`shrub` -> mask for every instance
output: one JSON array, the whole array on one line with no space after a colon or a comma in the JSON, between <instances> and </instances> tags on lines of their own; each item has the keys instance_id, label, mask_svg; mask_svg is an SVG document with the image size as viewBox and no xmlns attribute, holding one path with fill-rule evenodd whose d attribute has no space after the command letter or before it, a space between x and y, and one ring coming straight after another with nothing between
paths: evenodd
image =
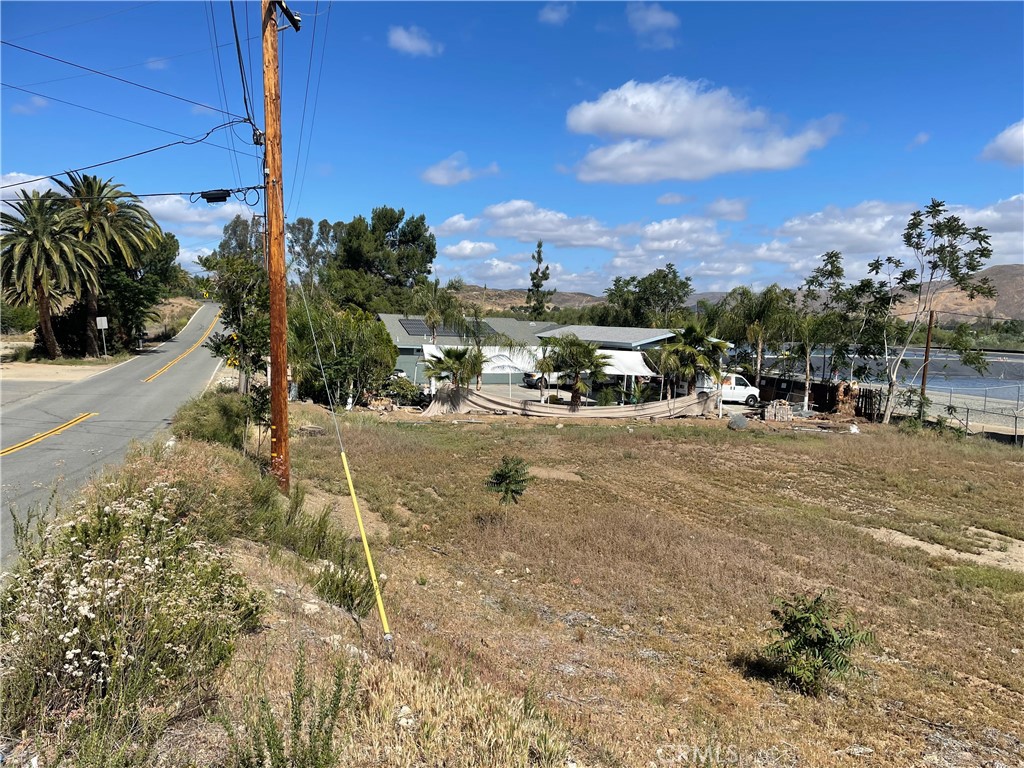
<instances>
[{"instance_id":1,"label":"shrub","mask_svg":"<svg viewBox=\"0 0 1024 768\"><path fill-rule=\"evenodd\" d=\"M20 530L18 566L0 592L0 656L4 663L4 683L0 690L0 733L43 730L60 723L67 738L122 753L144 732L151 731L150 715L194 702L210 682L213 671L230 657L235 635L256 626L263 608L261 593L249 590L226 558L196 534L175 488L160 482L125 494L106 505L90 505L81 500L71 512L42 527L40 538L31 540Z\"/></svg>"},{"instance_id":2,"label":"shrub","mask_svg":"<svg viewBox=\"0 0 1024 768\"><path fill-rule=\"evenodd\" d=\"M859 646L875 643L873 633L858 629L852 617L845 613L831 591L827 590L816 596L795 595L790 599L778 599L771 615L780 625L770 630L777 638L765 648L765 655L779 663L783 674L801 693L818 696L823 692L828 680L842 680L857 671L851 660L852 651Z\"/></svg>"},{"instance_id":3,"label":"shrub","mask_svg":"<svg viewBox=\"0 0 1024 768\"><path fill-rule=\"evenodd\" d=\"M358 672L349 670L343 662L336 662L330 687L318 688L307 679L307 668L304 648L300 648L293 676L292 690L289 697L288 717L284 722L274 714L265 696L261 698L256 709L247 714L247 738L242 738L228 725L232 765L236 768L333 768L337 763L339 752L337 727L343 713L351 712L355 707Z\"/></svg>"},{"instance_id":4,"label":"shrub","mask_svg":"<svg viewBox=\"0 0 1024 768\"><path fill-rule=\"evenodd\" d=\"M0 330L4 333L22 334L34 330L38 322L38 313L32 305L16 306L0 301Z\"/></svg>"},{"instance_id":5,"label":"shrub","mask_svg":"<svg viewBox=\"0 0 1024 768\"><path fill-rule=\"evenodd\" d=\"M244 397L236 392L219 390L207 392L200 396L189 401L176 412L172 426L172 433L179 438L188 438L209 442L220 443L239 450L243 447L246 421L249 405Z\"/></svg>"},{"instance_id":6,"label":"shrub","mask_svg":"<svg viewBox=\"0 0 1024 768\"><path fill-rule=\"evenodd\" d=\"M520 457L506 455L502 457L501 465L494 470L487 481L487 486L489 490L500 494L499 503L504 506L514 503L518 504L528 485L530 478L526 462Z\"/></svg>"},{"instance_id":7,"label":"shrub","mask_svg":"<svg viewBox=\"0 0 1024 768\"><path fill-rule=\"evenodd\" d=\"M617 394L615 389L611 388L603 388L597 392L596 401L598 406L614 406L617 402Z\"/></svg>"},{"instance_id":8,"label":"shrub","mask_svg":"<svg viewBox=\"0 0 1024 768\"><path fill-rule=\"evenodd\" d=\"M406 378L396 377L387 382L379 392L379 396L390 398L397 404L405 406L412 405L419 401L422 397L421 388Z\"/></svg>"}]
</instances>

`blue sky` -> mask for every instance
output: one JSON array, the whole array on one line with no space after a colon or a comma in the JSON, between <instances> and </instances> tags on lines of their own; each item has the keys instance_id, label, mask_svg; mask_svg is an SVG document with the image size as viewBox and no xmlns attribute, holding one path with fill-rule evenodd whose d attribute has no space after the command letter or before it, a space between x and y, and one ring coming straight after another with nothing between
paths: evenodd
<instances>
[{"instance_id":1,"label":"blue sky","mask_svg":"<svg viewBox=\"0 0 1024 768\"><path fill-rule=\"evenodd\" d=\"M601 293L616 275L642 274L671 262L701 290L799 283L826 250L842 250L854 275L877 254L897 253L908 213L937 197L993 234L994 263L1024 263L1024 3L321 3L295 0L289 6L303 17L302 30L281 32L286 215L346 220L385 204L424 214L439 239L436 273L498 288L527 285L531 250L543 238L555 288ZM245 114L228 2L5 2L0 5L0 37L5 41L239 115ZM119 157L180 139L199 136L228 119L213 111L3 45L0 168L6 185ZM138 194L185 192L261 183L249 128L219 129L203 144L177 146L92 170ZM255 210L238 201L216 206L169 195L145 200L163 226L180 237L183 263L215 246L226 220ZM234 4L259 127L263 125L258 2Z\"/></svg>"}]
</instances>

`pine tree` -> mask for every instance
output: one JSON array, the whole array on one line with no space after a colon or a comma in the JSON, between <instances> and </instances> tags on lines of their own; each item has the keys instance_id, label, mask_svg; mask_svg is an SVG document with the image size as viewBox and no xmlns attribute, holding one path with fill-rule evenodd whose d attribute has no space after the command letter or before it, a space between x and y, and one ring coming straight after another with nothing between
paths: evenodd
<instances>
[{"instance_id":1,"label":"pine tree","mask_svg":"<svg viewBox=\"0 0 1024 768\"><path fill-rule=\"evenodd\" d=\"M536 267L530 274L531 285L527 292L526 303L526 308L529 318L533 320L541 319L546 311L546 304L555 293L554 289L544 290L544 285L550 276L550 270L548 266L543 266L542 241L538 241L536 250L532 257Z\"/></svg>"}]
</instances>

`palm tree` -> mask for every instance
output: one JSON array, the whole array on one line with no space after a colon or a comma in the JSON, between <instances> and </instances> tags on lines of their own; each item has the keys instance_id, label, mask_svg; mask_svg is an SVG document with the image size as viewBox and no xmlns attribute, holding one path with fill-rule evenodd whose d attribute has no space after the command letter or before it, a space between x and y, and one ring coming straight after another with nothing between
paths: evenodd
<instances>
[{"instance_id":1,"label":"palm tree","mask_svg":"<svg viewBox=\"0 0 1024 768\"><path fill-rule=\"evenodd\" d=\"M55 178L55 182L68 196L68 205L77 210L76 224L78 240L95 247L100 265L122 264L134 268L137 259L144 251L155 246L162 236L162 232L150 213L135 196L125 191L111 179L105 181L98 177L69 171L67 181ZM86 355L94 357L99 356L98 331L96 325L100 288L98 284L85 286L84 294L86 313Z\"/></svg>"},{"instance_id":2,"label":"palm tree","mask_svg":"<svg viewBox=\"0 0 1024 768\"><path fill-rule=\"evenodd\" d=\"M472 377L470 363L470 349L462 347L441 347L441 357L429 358L426 362L425 373L428 378L449 378L454 388L457 392L465 382L466 386Z\"/></svg>"},{"instance_id":3,"label":"palm tree","mask_svg":"<svg viewBox=\"0 0 1024 768\"><path fill-rule=\"evenodd\" d=\"M745 287L735 289L732 305L732 318L734 333L741 328L747 342L755 345L756 359L754 374L755 386L760 382L765 347L773 341L785 327L788 321L788 316L793 300L793 292L782 288L777 284L772 284L760 292L756 293Z\"/></svg>"},{"instance_id":4,"label":"palm tree","mask_svg":"<svg viewBox=\"0 0 1024 768\"><path fill-rule=\"evenodd\" d=\"M62 354L52 327L51 300L65 293L81 294L84 287L95 289L97 282L97 254L91 244L81 242L77 237L79 212L67 206L66 199L51 191L41 194L36 190L30 194L22 189L20 199L10 204L16 213L0 212L0 240L2 244L2 258L0 262L0 280L5 298L16 304L35 304L39 315L40 334L48 356L52 359L60 358Z\"/></svg>"},{"instance_id":5,"label":"palm tree","mask_svg":"<svg viewBox=\"0 0 1024 768\"><path fill-rule=\"evenodd\" d=\"M728 343L713 337L708 333L704 324L699 320L690 323L677 331L674 340L666 345L675 361L673 367L676 375L693 385L701 372L705 373L717 383L721 380L721 359L728 349Z\"/></svg>"},{"instance_id":6,"label":"palm tree","mask_svg":"<svg viewBox=\"0 0 1024 768\"><path fill-rule=\"evenodd\" d=\"M579 408L582 396L587 393L589 387L583 377L588 371L592 382L601 382L607 377L603 368L611 362L609 356L599 351L598 345L582 340L574 334L567 334L562 336L545 339L542 343L549 349L545 357L550 359L551 370L561 372L569 381L569 389L571 394L570 405L571 411Z\"/></svg>"},{"instance_id":7,"label":"palm tree","mask_svg":"<svg viewBox=\"0 0 1024 768\"><path fill-rule=\"evenodd\" d=\"M831 318L824 314L816 314L805 308L802 312L794 313L790 327L794 337L797 342L794 352L804 359L804 367L805 389L803 407L805 411L809 410L810 391L812 372L812 356L816 348L824 343L831 326Z\"/></svg>"},{"instance_id":8,"label":"palm tree","mask_svg":"<svg viewBox=\"0 0 1024 768\"><path fill-rule=\"evenodd\" d=\"M438 328L446 326L450 328L461 330L465 325L460 301L452 287L452 282L442 286L439 279L418 284L413 290L412 297L412 309L424 314L424 322L431 331L432 344L436 344Z\"/></svg>"}]
</instances>

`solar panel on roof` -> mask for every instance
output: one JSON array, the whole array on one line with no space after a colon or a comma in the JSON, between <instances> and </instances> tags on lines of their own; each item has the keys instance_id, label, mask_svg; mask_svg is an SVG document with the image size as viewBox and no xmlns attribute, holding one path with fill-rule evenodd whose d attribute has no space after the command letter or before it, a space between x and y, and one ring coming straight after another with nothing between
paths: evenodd
<instances>
[{"instance_id":1,"label":"solar panel on roof","mask_svg":"<svg viewBox=\"0 0 1024 768\"><path fill-rule=\"evenodd\" d=\"M421 318L399 318L399 323L410 336L431 337L431 330ZM463 337L463 333L447 326L442 326L437 328L437 337ZM494 334L493 328L484 322L480 322L478 325L479 334L483 337ZM471 321L469 326L472 327Z\"/></svg>"}]
</instances>

